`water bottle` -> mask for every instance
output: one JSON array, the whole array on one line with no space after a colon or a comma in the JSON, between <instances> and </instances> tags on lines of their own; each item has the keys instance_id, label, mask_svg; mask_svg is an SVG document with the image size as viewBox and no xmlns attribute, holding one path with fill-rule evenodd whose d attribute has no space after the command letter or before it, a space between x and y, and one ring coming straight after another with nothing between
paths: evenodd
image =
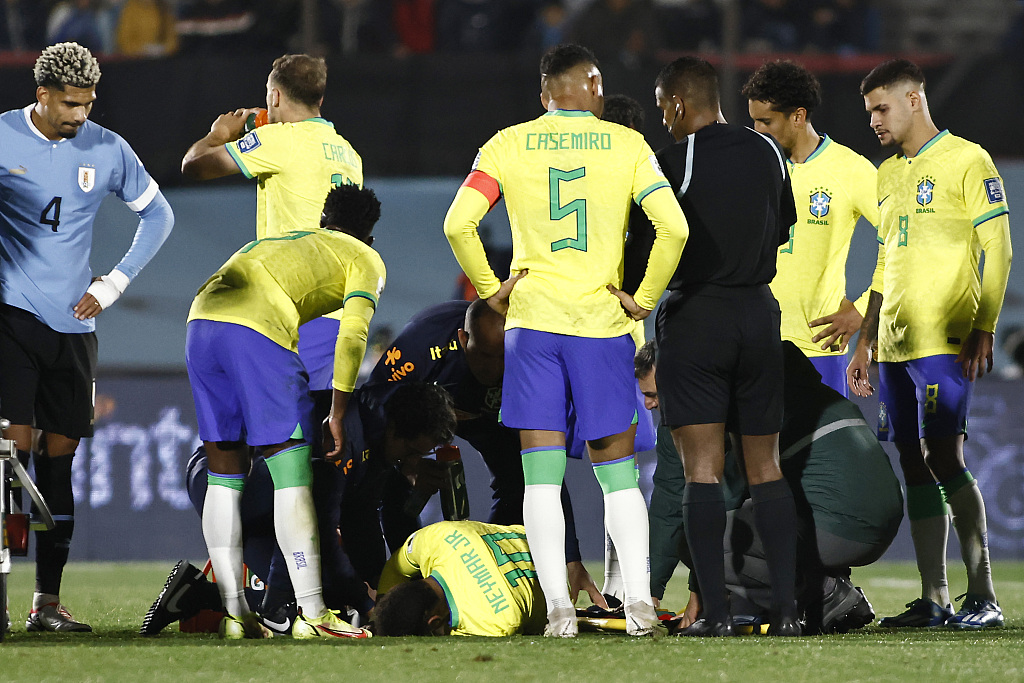
<instances>
[{"instance_id":1,"label":"water bottle","mask_svg":"<svg viewBox=\"0 0 1024 683\"><path fill-rule=\"evenodd\" d=\"M244 125L244 133L250 132L256 128L268 124L268 113L266 109L260 109L257 113L253 113L248 116Z\"/></svg>"},{"instance_id":2,"label":"water bottle","mask_svg":"<svg viewBox=\"0 0 1024 683\"><path fill-rule=\"evenodd\" d=\"M443 517L448 521L457 521L469 519L469 503L465 472L458 446L452 445L447 445L438 448L436 452L437 461L447 464L442 486L439 492Z\"/></svg>"}]
</instances>

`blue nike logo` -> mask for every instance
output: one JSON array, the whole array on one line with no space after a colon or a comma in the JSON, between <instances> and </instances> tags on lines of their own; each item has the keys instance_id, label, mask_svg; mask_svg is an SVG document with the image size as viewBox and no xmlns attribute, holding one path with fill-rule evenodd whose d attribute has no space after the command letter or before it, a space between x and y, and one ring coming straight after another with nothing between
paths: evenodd
<instances>
[{"instance_id":1,"label":"blue nike logo","mask_svg":"<svg viewBox=\"0 0 1024 683\"><path fill-rule=\"evenodd\" d=\"M879 208L890 195L885 195L887 196L883 198L879 201L878 200L878 204Z\"/></svg>"}]
</instances>

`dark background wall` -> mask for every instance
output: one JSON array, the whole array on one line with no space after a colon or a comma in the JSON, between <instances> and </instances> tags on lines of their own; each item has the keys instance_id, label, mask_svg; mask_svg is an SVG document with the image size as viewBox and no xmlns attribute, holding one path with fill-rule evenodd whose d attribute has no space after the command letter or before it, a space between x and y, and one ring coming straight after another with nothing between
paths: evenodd
<instances>
[{"instance_id":1,"label":"dark background wall","mask_svg":"<svg viewBox=\"0 0 1024 683\"><path fill-rule=\"evenodd\" d=\"M402 60L374 55L331 58L323 113L362 155L367 176L414 176L466 174L479 146L499 129L541 115L537 59L515 55L479 54L468 60L464 55L418 55ZM241 107L263 106L267 73L276 54L253 54L236 57L191 57L184 55L160 60L105 61L92 119L124 136L162 186L181 185L180 160L188 146L206 133L218 114ZM984 146L995 158L1024 157L1024 128L1018 125L1018 112L1024 111L1024 61L1009 54L959 61L953 56L915 56L925 68L935 123ZM823 83L824 103L813 119L817 129L874 160L887 156L870 132L858 88L862 76L888 56L863 55L849 58L801 55L792 57L817 72ZM661 64L653 63L630 69L614 63L604 66L606 94L624 93L640 101L647 110L646 135L655 149L670 143L654 104L653 83ZM26 106L35 99L30 60L0 66L0 111ZM730 121L749 124L745 102L737 92L751 71L769 56L746 55L738 59L734 88L723 90L723 108Z\"/></svg>"}]
</instances>

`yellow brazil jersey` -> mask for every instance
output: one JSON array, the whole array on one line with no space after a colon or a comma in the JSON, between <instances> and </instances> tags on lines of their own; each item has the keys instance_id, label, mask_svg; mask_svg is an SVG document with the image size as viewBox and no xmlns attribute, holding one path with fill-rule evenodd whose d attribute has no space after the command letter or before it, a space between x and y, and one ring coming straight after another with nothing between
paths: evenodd
<instances>
[{"instance_id":1,"label":"yellow brazil jersey","mask_svg":"<svg viewBox=\"0 0 1024 683\"><path fill-rule=\"evenodd\" d=\"M493 295L498 286L475 233L477 215L463 216L460 205L484 203L481 215L503 194L511 226L513 246L512 273L529 270L512 291L506 325L580 337L605 338L629 334L635 326L606 285L622 285L623 251L631 200L644 207L658 231L646 276L635 297L639 305L652 310L676 266L688 232L685 220L651 150L640 134L626 127L600 120L588 111L557 110L525 123L502 130L481 148L471 173L448 213L444 229L459 261L482 297ZM479 192L487 200L464 201L466 192ZM493 184L493 192L480 182Z\"/></svg>"},{"instance_id":2,"label":"yellow brazil jersey","mask_svg":"<svg viewBox=\"0 0 1024 683\"><path fill-rule=\"evenodd\" d=\"M343 312L335 361L334 387L346 391L352 390L365 347L367 329L385 282L385 267L378 253L363 242L344 233L317 228L253 241L238 251L198 290L187 320L202 319L238 324L252 329L288 349L296 352L300 325L352 302ZM362 346L344 343L350 339L361 341Z\"/></svg>"},{"instance_id":3,"label":"yellow brazil jersey","mask_svg":"<svg viewBox=\"0 0 1024 683\"><path fill-rule=\"evenodd\" d=\"M246 177L258 179L256 238L260 239L297 229L303 230L319 226L325 199L331 188L343 184L363 185L362 160L347 141L335 132L333 124L321 118L313 118L301 122L267 124L226 145L227 150Z\"/></svg>"},{"instance_id":4,"label":"yellow brazil jersey","mask_svg":"<svg viewBox=\"0 0 1024 683\"><path fill-rule=\"evenodd\" d=\"M983 242L991 248L1009 249L1008 225L1005 236L989 238L985 231L996 225L1004 225L1008 209L1001 179L988 153L978 145L942 131L910 158L899 155L887 159L879 168L877 186L881 222L879 229L882 299L878 339L880 361L897 362L941 354L957 354L973 326L993 331L1003 293L984 316L991 319L979 325L976 319L982 292L979 263ZM1004 266L987 254L985 279L1008 276L1008 252Z\"/></svg>"},{"instance_id":5,"label":"yellow brazil jersey","mask_svg":"<svg viewBox=\"0 0 1024 683\"><path fill-rule=\"evenodd\" d=\"M807 323L836 311L846 296L846 262L855 226L861 215L874 227L879 223L876 199L876 169L868 160L825 136L815 151L802 163L788 163L798 217L788 243L779 247L776 275L770 286L780 305L782 314L781 333L783 339L791 341L808 356L837 355L839 350L825 351L810 340L820 329L811 329ZM856 303L861 315L865 312L867 297L867 291Z\"/></svg>"},{"instance_id":6,"label":"yellow brazil jersey","mask_svg":"<svg viewBox=\"0 0 1024 683\"><path fill-rule=\"evenodd\" d=\"M540 634L546 622L545 604L522 526L504 526L468 521L435 523L417 531L389 558L377 588L382 594L398 583L411 579L433 577L441 585L450 608L452 635L503 636L520 633Z\"/></svg>"}]
</instances>

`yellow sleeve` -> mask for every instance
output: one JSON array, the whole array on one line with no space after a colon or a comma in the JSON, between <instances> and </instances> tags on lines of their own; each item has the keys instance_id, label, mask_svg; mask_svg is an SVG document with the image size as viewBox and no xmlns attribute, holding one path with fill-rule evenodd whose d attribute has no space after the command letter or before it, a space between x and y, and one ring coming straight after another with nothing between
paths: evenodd
<instances>
[{"instance_id":1,"label":"yellow sleeve","mask_svg":"<svg viewBox=\"0 0 1024 683\"><path fill-rule=\"evenodd\" d=\"M250 132L238 140L226 144L226 149L245 177L251 179L260 175L270 175L278 172L289 163L294 145L290 144L288 129L282 124L268 124Z\"/></svg>"},{"instance_id":2,"label":"yellow sleeve","mask_svg":"<svg viewBox=\"0 0 1024 683\"><path fill-rule=\"evenodd\" d=\"M378 584L378 595L382 595L395 586L413 579L421 577L420 568L408 555L412 552L413 543L416 533L414 533L406 540L401 549L391 555L383 569Z\"/></svg>"},{"instance_id":3,"label":"yellow sleeve","mask_svg":"<svg viewBox=\"0 0 1024 683\"><path fill-rule=\"evenodd\" d=\"M668 185L651 192L644 198L641 205L654 227L656 235L651 251L644 277L634 297L637 304L648 310L653 310L679 264L681 253L689 234L688 226L679 204Z\"/></svg>"},{"instance_id":4,"label":"yellow sleeve","mask_svg":"<svg viewBox=\"0 0 1024 683\"><path fill-rule=\"evenodd\" d=\"M478 190L465 185L460 188L447 213L444 223L444 231L459 264L476 289L480 298L485 299L495 294L502 284L489 264L477 230L480 220L487 214L491 207L489 200Z\"/></svg>"},{"instance_id":5,"label":"yellow sleeve","mask_svg":"<svg viewBox=\"0 0 1024 683\"><path fill-rule=\"evenodd\" d=\"M1012 249L1008 214L1003 213L979 225L976 230L984 252L984 268L979 307L972 327L994 333L1003 302L1012 260Z\"/></svg>"},{"instance_id":6,"label":"yellow sleeve","mask_svg":"<svg viewBox=\"0 0 1024 683\"><path fill-rule=\"evenodd\" d=\"M369 325L384 287L386 274L383 263L374 251L371 255L360 257L350 266L335 352L333 388L345 392L353 392L366 347Z\"/></svg>"},{"instance_id":7,"label":"yellow sleeve","mask_svg":"<svg viewBox=\"0 0 1024 683\"><path fill-rule=\"evenodd\" d=\"M852 174L853 182L850 191L852 202L856 213L870 223L877 233L879 225L879 209L877 201L877 170L872 163L863 157L856 156L856 166ZM869 286L853 304L862 317L866 311L870 293L873 287Z\"/></svg>"}]
</instances>

